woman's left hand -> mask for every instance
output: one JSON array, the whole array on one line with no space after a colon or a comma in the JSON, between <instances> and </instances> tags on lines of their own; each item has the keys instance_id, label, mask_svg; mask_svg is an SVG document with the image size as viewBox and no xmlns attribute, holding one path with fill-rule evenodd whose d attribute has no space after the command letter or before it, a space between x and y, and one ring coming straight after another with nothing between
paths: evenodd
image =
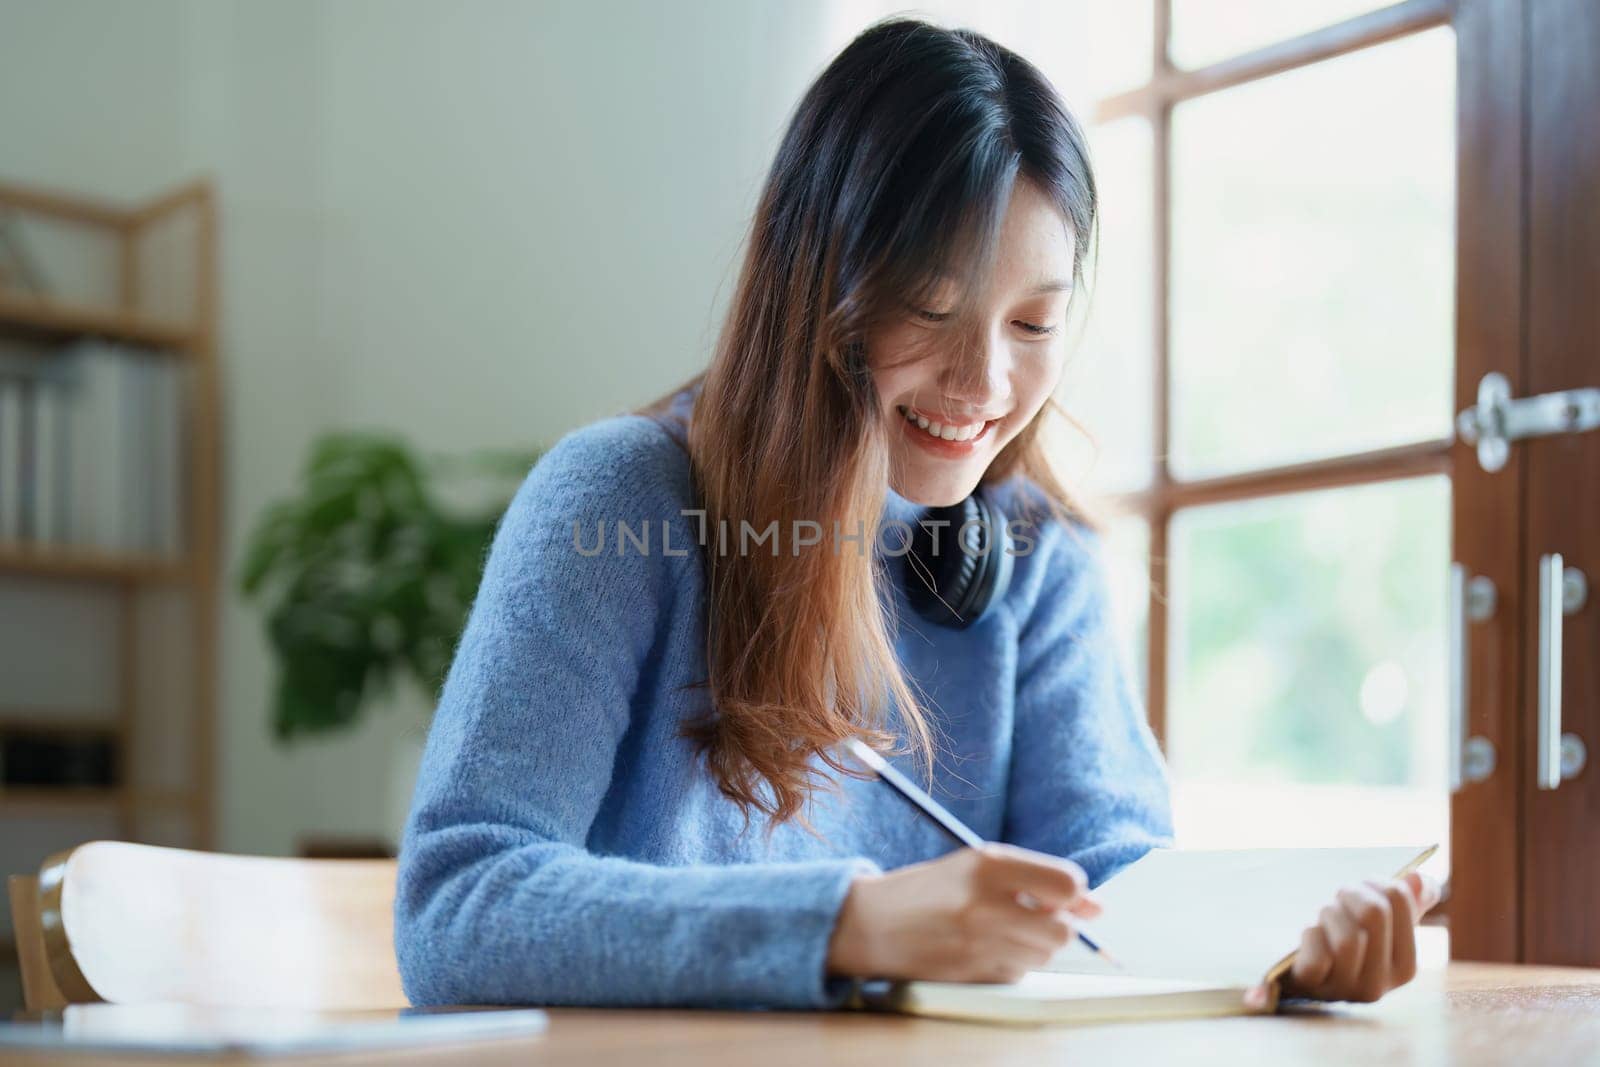
<instances>
[{"instance_id":1,"label":"woman's left hand","mask_svg":"<svg viewBox=\"0 0 1600 1067\"><path fill-rule=\"evenodd\" d=\"M1388 883L1372 881L1340 890L1333 904L1323 908L1315 925L1305 928L1293 966L1283 982L1282 995L1289 997L1370 1002L1411 980L1416 974L1415 923L1440 900L1439 885L1430 877L1415 872ZM1257 986L1247 995L1246 1002L1259 1008L1265 1001L1265 989Z\"/></svg>"}]
</instances>

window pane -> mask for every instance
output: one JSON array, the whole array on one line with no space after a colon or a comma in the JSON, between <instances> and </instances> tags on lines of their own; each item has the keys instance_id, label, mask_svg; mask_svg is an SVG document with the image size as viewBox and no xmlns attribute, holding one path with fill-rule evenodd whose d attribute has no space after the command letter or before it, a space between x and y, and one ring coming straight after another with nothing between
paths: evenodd
<instances>
[{"instance_id":1,"label":"window pane","mask_svg":"<svg viewBox=\"0 0 1600 1067\"><path fill-rule=\"evenodd\" d=\"M1447 848L1445 612L1450 507L1448 478L1432 477L1184 510L1172 524L1172 664L1167 746L1173 769L1179 836L1190 847L1437 843Z\"/></svg>"},{"instance_id":2,"label":"window pane","mask_svg":"<svg viewBox=\"0 0 1600 1067\"><path fill-rule=\"evenodd\" d=\"M1117 3L1106 0L927 0L910 7L901 0L830 0L822 6L824 31L821 51L831 56L874 21L892 14L924 18L951 28L969 27L1027 58L1047 76L1079 118L1087 120L1097 99L1150 81L1154 48L1153 6L1150 0Z\"/></svg>"},{"instance_id":3,"label":"window pane","mask_svg":"<svg viewBox=\"0 0 1600 1067\"><path fill-rule=\"evenodd\" d=\"M1150 80L1155 46L1152 3L1139 0L1108 5L1100 0L1078 0L1063 4L1056 0L1038 0L1042 10L1052 12L1058 32L1052 39L1073 42L1074 63L1081 69L1082 91L1087 97L1097 98L1144 84ZM1063 71L1062 78L1072 82L1073 76Z\"/></svg>"},{"instance_id":4,"label":"window pane","mask_svg":"<svg viewBox=\"0 0 1600 1067\"><path fill-rule=\"evenodd\" d=\"M1454 260L1454 38L1443 28L1185 103L1174 110L1171 334L1173 472L1193 477L1449 436L1451 421Z\"/></svg>"},{"instance_id":5,"label":"window pane","mask_svg":"<svg viewBox=\"0 0 1600 1067\"><path fill-rule=\"evenodd\" d=\"M1103 0L981 0L962 0L963 22L981 29L1001 12L1013 12L1014 36L994 38L1025 56L1045 73L1080 118L1088 120L1096 99L1141 85L1150 80L1154 47L1153 4L1147 1L1108 3ZM916 11L928 10L926 3L917 5Z\"/></svg>"},{"instance_id":6,"label":"window pane","mask_svg":"<svg viewBox=\"0 0 1600 1067\"><path fill-rule=\"evenodd\" d=\"M1193 0L1172 0L1170 53L1175 66L1192 69L1335 23L1365 12L1388 5L1388 0Z\"/></svg>"},{"instance_id":7,"label":"window pane","mask_svg":"<svg viewBox=\"0 0 1600 1067\"><path fill-rule=\"evenodd\" d=\"M1153 237L1152 226L1153 180L1152 138L1149 123L1141 117L1120 120L1088 131L1101 203L1101 232L1098 256L1086 259L1087 283L1083 301L1075 310L1058 402L1082 429L1066 431L1055 446L1070 483L1108 492L1135 490L1149 484L1153 460L1153 367L1151 326Z\"/></svg>"},{"instance_id":8,"label":"window pane","mask_svg":"<svg viewBox=\"0 0 1600 1067\"><path fill-rule=\"evenodd\" d=\"M1143 704L1148 701L1148 653L1147 649L1150 561L1150 535L1148 522L1140 516L1121 516L1107 523L1105 545L1110 593L1118 637L1133 684Z\"/></svg>"}]
</instances>

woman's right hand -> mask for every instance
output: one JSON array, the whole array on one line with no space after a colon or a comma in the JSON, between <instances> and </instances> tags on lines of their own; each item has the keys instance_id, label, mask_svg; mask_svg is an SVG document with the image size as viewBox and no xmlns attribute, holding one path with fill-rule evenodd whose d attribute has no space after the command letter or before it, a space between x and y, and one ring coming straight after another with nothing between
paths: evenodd
<instances>
[{"instance_id":1,"label":"woman's right hand","mask_svg":"<svg viewBox=\"0 0 1600 1067\"><path fill-rule=\"evenodd\" d=\"M1085 872L1074 862L1015 846L990 842L981 848L964 848L930 861L854 879L841 909L828 947L827 972L832 975L970 982L1011 982L1043 964L1076 936L1072 918L1094 918L1101 907L1088 893Z\"/></svg>"}]
</instances>

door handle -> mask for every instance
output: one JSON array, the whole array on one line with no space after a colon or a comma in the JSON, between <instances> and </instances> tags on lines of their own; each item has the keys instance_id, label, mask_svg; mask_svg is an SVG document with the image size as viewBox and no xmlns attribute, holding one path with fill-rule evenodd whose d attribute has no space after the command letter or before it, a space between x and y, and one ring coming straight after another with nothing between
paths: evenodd
<instances>
[{"instance_id":1,"label":"door handle","mask_svg":"<svg viewBox=\"0 0 1600 1067\"><path fill-rule=\"evenodd\" d=\"M1540 557L1539 585L1538 731L1536 785L1541 790L1555 790L1567 779L1580 774L1586 762L1586 745L1576 734L1562 732L1562 683L1563 618L1582 609L1587 597L1587 581L1582 571L1565 565L1561 553L1549 553Z\"/></svg>"},{"instance_id":2,"label":"door handle","mask_svg":"<svg viewBox=\"0 0 1600 1067\"><path fill-rule=\"evenodd\" d=\"M1450 793L1455 794L1463 785L1483 781L1494 772L1497 751L1487 738L1467 735L1470 729L1470 624L1490 619L1496 610L1497 592L1492 580L1484 576L1469 577L1467 568L1458 562L1450 566L1448 619L1449 699L1448 777Z\"/></svg>"}]
</instances>

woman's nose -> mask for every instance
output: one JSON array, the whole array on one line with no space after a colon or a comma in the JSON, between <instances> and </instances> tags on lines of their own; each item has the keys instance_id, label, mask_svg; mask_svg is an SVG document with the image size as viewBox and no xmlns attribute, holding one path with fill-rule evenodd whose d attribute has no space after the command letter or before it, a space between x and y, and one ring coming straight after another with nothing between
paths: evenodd
<instances>
[{"instance_id":1,"label":"woman's nose","mask_svg":"<svg viewBox=\"0 0 1600 1067\"><path fill-rule=\"evenodd\" d=\"M982 343L966 345L947 362L942 387L944 394L952 401L968 406L975 412L989 413L1001 406L1010 389L1010 351L1002 339L985 339Z\"/></svg>"}]
</instances>

